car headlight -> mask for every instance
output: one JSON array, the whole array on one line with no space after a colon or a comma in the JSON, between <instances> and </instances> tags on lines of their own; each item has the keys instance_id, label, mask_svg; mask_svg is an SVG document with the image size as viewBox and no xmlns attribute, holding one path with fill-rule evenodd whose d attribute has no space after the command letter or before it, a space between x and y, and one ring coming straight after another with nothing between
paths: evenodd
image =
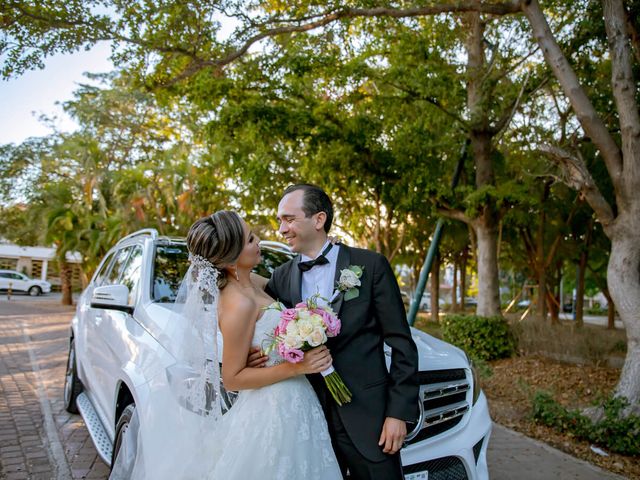
<instances>
[{"instance_id":1,"label":"car headlight","mask_svg":"<svg viewBox=\"0 0 640 480\"><path fill-rule=\"evenodd\" d=\"M472 405L475 405L479 397L481 390L478 373L474 364L472 360L465 351L464 352L470 367L472 374L473 388L472 401Z\"/></svg>"}]
</instances>

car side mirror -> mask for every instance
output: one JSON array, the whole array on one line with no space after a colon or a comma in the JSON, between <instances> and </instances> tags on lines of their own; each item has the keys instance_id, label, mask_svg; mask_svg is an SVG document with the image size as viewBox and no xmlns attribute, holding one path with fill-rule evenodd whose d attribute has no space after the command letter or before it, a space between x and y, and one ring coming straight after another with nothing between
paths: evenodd
<instances>
[{"instance_id":1,"label":"car side mirror","mask_svg":"<svg viewBox=\"0 0 640 480\"><path fill-rule=\"evenodd\" d=\"M92 308L111 309L125 312L130 314L134 312L134 307L128 304L129 290L125 285L108 285L95 288L93 292L90 304Z\"/></svg>"}]
</instances>

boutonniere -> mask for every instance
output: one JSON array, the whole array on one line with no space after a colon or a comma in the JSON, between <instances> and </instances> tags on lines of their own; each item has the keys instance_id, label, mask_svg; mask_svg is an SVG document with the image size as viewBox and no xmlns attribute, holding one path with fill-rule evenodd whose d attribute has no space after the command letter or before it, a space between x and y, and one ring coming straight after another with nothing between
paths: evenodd
<instances>
[{"instance_id":1,"label":"boutonniere","mask_svg":"<svg viewBox=\"0 0 640 480\"><path fill-rule=\"evenodd\" d=\"M341 292L345 292L344 297L344 302L359 297L359 291L357 287L361 286L361 282L360 279L363 273L364 267L354 265L350 265L349 267L340 271L340 277L337 283L337 289Z\"/></svg>"}]
</instances>

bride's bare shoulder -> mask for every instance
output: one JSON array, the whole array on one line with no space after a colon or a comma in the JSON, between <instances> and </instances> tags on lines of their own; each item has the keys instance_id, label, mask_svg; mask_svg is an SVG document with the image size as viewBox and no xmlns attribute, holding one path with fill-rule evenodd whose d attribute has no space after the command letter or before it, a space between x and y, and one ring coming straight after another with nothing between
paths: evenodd
<instances>
[{"instance_id":1,"label":"bride's bare shoulder","mask_svg":"<svg viewBox=\"0 0 640 480\"><path fill-rule=\"evenodd\" d=\"M258 306L255 299L245 294L241 291L232 287L228 287L221 291L218 303L219 318L239 317L242 318L252 318L258 310Z\"/></svg>"}]
</instances>

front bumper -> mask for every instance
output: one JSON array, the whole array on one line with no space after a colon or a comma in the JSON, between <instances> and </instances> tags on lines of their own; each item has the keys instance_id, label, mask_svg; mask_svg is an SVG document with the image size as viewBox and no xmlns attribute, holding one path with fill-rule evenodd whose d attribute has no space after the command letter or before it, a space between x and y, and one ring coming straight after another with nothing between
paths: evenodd
<instances>
[{"instance_id":1,"label":"front bumper","mask_svg":"<svg viewBox=\"0 0 640 480\"><path fill-rule=\"evenodd\" d=\"M482 391L476 403L460 423L451 429L431 438L404 447L401 451L403 469L406 477L411 478L411 474L427 470L429 480L489 480L486 456L487 449L492 427L487 401ZM417 476L413 478L426 478Z\"/></svg>"}]
</instances>

